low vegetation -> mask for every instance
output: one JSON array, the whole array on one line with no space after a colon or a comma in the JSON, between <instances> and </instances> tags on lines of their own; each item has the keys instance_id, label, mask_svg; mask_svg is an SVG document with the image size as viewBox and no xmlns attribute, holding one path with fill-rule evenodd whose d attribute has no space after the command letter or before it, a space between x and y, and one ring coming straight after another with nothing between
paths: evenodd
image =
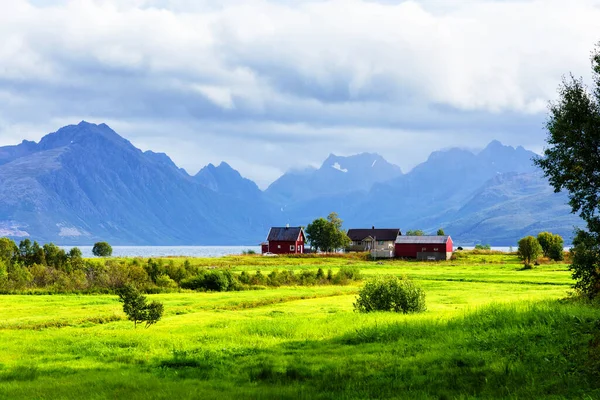
<instances>
[{"instance_id":1,"label":"low vegetation","mask_svg":"<svg viewBox=\"0 0 600 400\"><path fill-rule=\"evenodd\" d=\"M370 263L359 257L274 257L244 256L215 259L104 259L83 260L97 264L119 264L160 278L164 269L231 273L255 278L259 269L265 280L276 270L277 282L292 271L297 278L306 270L326 279L330 269L332 277L344 269L359 272L365 283L349 278L348 285L259 285L262 290L228 291L188 291L146 294L147 304L158 302L165 305L162 319L149 330L136 331L115 294L75 295L0 295L0 398L21 399L72 399L81 397L146 399L193 398L361 399L366 398L596 398L600 397L600 308L587 301L567 297L572 283L568 264L550 261L530 270L523 270L517 255L495 252L461 251L456 260L437 262L383 261ZM427 294L427 310L417 313L391 312L354 312L366 282L391 275L398 282L411 282Z\"/></svg>"},{"instance_id":2,"label":"low vegetation","mask_svg":"<svg viewBox=\"0 0 600 400\"><path fill-rule=\"evenodd\" d=\"M363 313L379 311L389 311L407 313L421 312L426 310L424 291L409 278L405 276L400 278L393 276L386 276L372 279L367 281L359 293L356 301L353 306L355 310Z\"/></svg>"}]
</instances>

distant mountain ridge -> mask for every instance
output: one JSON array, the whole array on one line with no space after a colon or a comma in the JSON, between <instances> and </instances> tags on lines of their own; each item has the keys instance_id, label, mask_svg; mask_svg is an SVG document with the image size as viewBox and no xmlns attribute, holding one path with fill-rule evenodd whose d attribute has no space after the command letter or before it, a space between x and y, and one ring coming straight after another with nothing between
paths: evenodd
<instances>
[{"instance_id":1,"label":"distant mountain ridge","mask_svg":"<svg viewBox=\"0 0 600 400\"><path fill-rule=\"evenodd\" d=\"M28 236L40 241L67 244L89 244L101 239L117 244L160 245L257 244L264 239L271 225L304 225L335 210L344 220L346 228L376 227L395 227L403 229L422 229L431 233L442 227L459 244L488 243L494 245L514 245L520 237L547 229L560 234L569 241L574 227L582 222L571 213L564 194L556 194L532 164L533 153L520 146L515 148L494 141L478 153L457 148L433 152L428 159L405 174L378 154L365 153L344 157L331 154L319 168L287 172L263 191L224 161L218 165L209 164L193 176L177 166L166 154L140 150L104 124L96 125L83 121L45 136L39 143L24 141L20 145L0 147L0 236L9 236L17 239Z\"/></svg>"},{"instance_id":2,"label":"distant mountain ridge","mask_svg":"<svg viewBox=\"0 0 600 400\"><path fill-rule=\"evenodd\" d=\"M167 156L151 152L144 153L103 124L97 125L81 122L46 136L35 146L15 158L16 149L10 149L12 160L0 165L0 228L5 235L16 236L26 233L39 240L73 244L90 243L102 239L121 244L253 244L271 224L272 216L266 207L258 209L238 198L207 189L174 164Z\"/></svg>"},{"instance_id":3,"label":"distant mountain ridge","mask_svg":"<svg viewBox=\"0 0 600 400\"><path fill-rule=\"evenodd\" d=\"M268 198L276 202L289 204L311 199L322 196L327 196L358 191L368 191L375 183L384 182L402 175L401 168L388 162L383 157L375 153L363 153L347 157L330 154L319 169L290 172L285 174L270 185L265 192Z\"/></svg>"}]
</instances>

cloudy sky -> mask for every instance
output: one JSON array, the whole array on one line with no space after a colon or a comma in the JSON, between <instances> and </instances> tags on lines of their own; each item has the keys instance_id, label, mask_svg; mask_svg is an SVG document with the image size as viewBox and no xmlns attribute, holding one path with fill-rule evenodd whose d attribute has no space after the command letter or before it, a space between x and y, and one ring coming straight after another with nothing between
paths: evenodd
<instances>
[{"instance_id":1,"label":"cloudy sky","mask_svg":"<svg viewBox=\"0 0 600 400\"><path fill-rule=\"evenodd\" d=\"M425 160L431 151L453 146L480 148L493 139L541 151L545 136L543 128L548 101L554 98L562 75L569 73L589 79L591 49L600 39L600 0L495 0L443 0L383 1L365 0L247 1L153 0L0 0L0 145L15 144L24 139L38 140L45 134L82 120L106 123L138 147L168 153L175 162L193 174L205 164L225 161L264 187L288 169L320 164L329 154L348 155L366 151L377 152L406 170Z\"/></svg>"}]
</instances>

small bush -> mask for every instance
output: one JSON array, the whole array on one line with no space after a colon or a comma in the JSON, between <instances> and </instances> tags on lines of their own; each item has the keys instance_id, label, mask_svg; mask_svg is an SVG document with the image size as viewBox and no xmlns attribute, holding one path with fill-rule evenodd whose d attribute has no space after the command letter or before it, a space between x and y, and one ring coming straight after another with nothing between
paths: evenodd
<instances>
[{"instance_id":1,"label":"small bush","mask_svg":"<svg viewBox=\"0 0 600 400\"><path fill-rule=\"evenodd\" d=\"M360 291L353 309L359 312L390 311L406 313L426 311L425 298L425 294L423 290L407 277L398 278L391 276L386 277L379 277L368 281Z\"/></svg>"},{"instance_id":2,"label":"small bush","mask_svg":"<svg viewBox=\"0 0 600 400\"><path fill-rule=\"evenodd\" d=\"M332 283L338 285L343 285L347 284L351 281L357 281L361 279L361 277L359 268L352 266L343 266L332 278Z\"/></svg>"}]
</instances>

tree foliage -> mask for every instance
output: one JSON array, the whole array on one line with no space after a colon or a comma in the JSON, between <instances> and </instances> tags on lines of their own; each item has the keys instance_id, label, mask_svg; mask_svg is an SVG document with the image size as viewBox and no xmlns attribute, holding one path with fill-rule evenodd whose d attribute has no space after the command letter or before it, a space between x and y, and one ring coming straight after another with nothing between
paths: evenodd
<instances>
[{"instance_id":1,"label":"tree foliage","mask_svg":"<svg viewBox=\"0 0 600 400\"><path fill-rule=\"evenodd\" d=\"M141 294L136 288L130 285L125 285L118 291L119 301L123 303L123 309L129 320L134 321L134 327L137 327L137 324L145 322L147 328L161 319L164 309L163 304L155 301L148 304L146 297Z\"/></svg>"},{"instance_id":2,"label":"tree foliage","mask_svg":"<svg viewBox=\"0 0 600 400\"><path fill-rule=\"evenodd\" d=\"M564 256L563 253L564 245L564 241L562 237L557 234L553 234L549 232L542 232L538 234L537 239L542 249L544 256L556 261L563 260Z\"/></svg>"},{"instance_id":3,"label":"tree foliage","mask_svg":"<svg viewBox=\"0 0 600 400\"><path fill-rule=\"evenodd\" d=\"M15 243L15 242L8 238L0 238L0 261L2 261L6 264L11 264L17 260L19 256L19 249Z\"/></svg>"},{"instance_id":4,"label":"tree foliage","mask_svg":"<svg viewBox=\"0 0 600 400\"><path fill-rule=\"evenodd\" d=\"M336 251L336 250L345 248L350 244L350 240L347 235L345 230L342 229L343 221L338 217L337 213L333 212L326 218L328 219L320 218L316 219L308 225L305 231L308 241L314 249L326 252Z\"/></svg>"},{"instance_id":5,"label":"tree foliage","mask_svg":"<svg viewBox=\"0 0 600 400\"><path fill-rule=\"evenodd\" d=\"M525 266L530 266L532 261L536 260L540 256L544 253L540 244L535 237L531 236L527 236L519 240L518 245L518 254L520 258L524 261Z\"/></svg>"},{"instance_id":6,"label":"tree foliage","mask_svg":"<svg viewBox=\"0 0 600 400\"><path fill-rule=\"evenodd\" d=\"M588 298L593 299L600 291L600 238L598 233L581 230L577 230L576 235L573 241L573 248L571 249L572 257L572 273L573 277L576 281L574 288L585 294Z\"/></svg>"},{"instance_id":7,"label":"tree foliage","mask_svg":"<svg viewBox=\"0 0 600 400\"><path fill-rule=\"evenodd\" d=\"M444 236L446 235L444 230L441 228L439 229L438 230L436 234L438 235L436 236Z\"/></svg>"},{"instance_id":8,"label":"tree foliage","mask_svg":"<svg viewBox=\"0 0 600 400\"><path fill-rule=\"evenodd\" d=\"M573 213L577 213L587 223L587 232L577 231L579 246L574 247L571 269L577 282L576 286L591 298L599 294L600 281L590 284L579 285L583 275L597 280L599 259L590 258L598 253L587 250L597 248L599 242L593 246L592 241L600 239L600 168L600 43L597 44L591 58L594 87L590 92L581 79L577 79L571 75L563 80L559 88L559 100L550 104L549 115L546 126L548 132L547 145L542 156L533 161L541 168L556 192L563 190L568 191L569 201ZM581 256L576 255L578 251L584 252Z\"/></svg>"},{"instance_id":9,"label":"tree foliage","mask_svg":"<svg viewBox=\"0 0 600 400\"><path fill-rule=\"evenodd\" d=\"M394 276L388 276L386 277L380 277L367 281L360 291L358 296L354 305L354 310L364 313L376 311L389 311L406 313L419 312L424 311L426 308L424 291L411 280L407 277L398 278Z\"/></svg>"},{"instance_id":10,"label":"tree foliage","mask_svg":"<svg viewBox=\"0 0 600 400\"><path fill-rule=\"evenodd\" d=\"M425 234L423 230L409 230L406 232L406 236L424 236Z\"/></svg>"},{"instance_id":11,"label":"tree foliage","mask_svg":"<svg viewBox=\"0 0 600 400\"><path fill-rule=\"evenodd\" d=\"M92 253L97 257L110 257L112 254L112 247L106 242L98 242L93 245Z\"/></svg>"}]
</instances>

